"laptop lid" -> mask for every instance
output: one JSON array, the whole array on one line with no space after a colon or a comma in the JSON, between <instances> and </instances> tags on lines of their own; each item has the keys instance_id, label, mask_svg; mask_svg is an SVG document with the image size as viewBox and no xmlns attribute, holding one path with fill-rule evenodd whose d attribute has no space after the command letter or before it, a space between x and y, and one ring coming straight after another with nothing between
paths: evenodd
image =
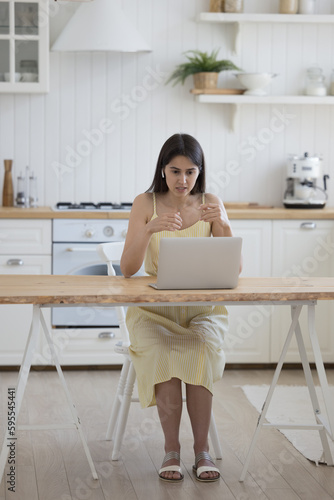
<instances>
[{"instance_id":1,"label":"laptop lid","mask_svg":"<svg viewBox=\"0 0 334 500\"><path fill-rule=\"evenodd\" d=\"M235 288L238 283L241 256L242 238L238 237L181 237L179 238L161 238L160 243L157 280L155 288L162 289L203 289L226 288Z\"/></svg>"}]
</instances>

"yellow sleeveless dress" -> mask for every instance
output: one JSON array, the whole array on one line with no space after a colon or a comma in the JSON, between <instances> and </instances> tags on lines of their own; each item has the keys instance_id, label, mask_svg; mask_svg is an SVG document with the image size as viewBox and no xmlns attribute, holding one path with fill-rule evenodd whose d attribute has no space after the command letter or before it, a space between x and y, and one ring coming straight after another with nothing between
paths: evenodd
<instances>
[{"instance_id":1,"label":"yellow sleeveless dress","mask_svg":"<svg viewBox=\"0 0 334 500\"><path fill-rule=\"evenodd\" d=\"M225 364L225 356L223 348L224 335L228 327L227 309L223 306L202 306L161 306L129 307L127 311L126 322L129 331L130 341L129 352L136 372L138 384L138 393L142 408L156 405L154 386L159 383L167 381L174 377L178 378L188 384L204 386L213 393L213 383L222 377ZM193 225L183 230L175 231L163 231L152 235L145 257L145 272L155 277L157 271L160 239L164 237L211 237L211 224L199 221ZM155 194L153 193L154 212L152 218L157 218Z\"/></svg>"}]
</instances>

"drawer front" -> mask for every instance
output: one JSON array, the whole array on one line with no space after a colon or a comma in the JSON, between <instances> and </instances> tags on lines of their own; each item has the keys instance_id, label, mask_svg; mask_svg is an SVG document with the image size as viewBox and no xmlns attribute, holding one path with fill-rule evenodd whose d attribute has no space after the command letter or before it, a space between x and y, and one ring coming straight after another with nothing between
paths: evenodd
<instances>
[{"instance_id":1,"label":"drawer front","mask_svg":"<svg viewBox=\"0 0 334 500\"><path fill-rule=\"evenodd\" d=\"M40 256L22 255L18 254L16 255L10 254L12 255L0 255L0 274L7 275L11 274L16 275L48 274L51 274L51 256Z\"/></svg>"},{"instance_id":2,"label":"drawer front","mask_svg":"<svg viewBox=\"0 0 334 500\"><path fill-rule=\"evenodd\" d=\"M27 220L23 219L15 220L0 220L0 249L1 254L9 254L18 255L33 254L37 255L42 254L51 255L51 220Z\"/></svg>"}]
</instances>

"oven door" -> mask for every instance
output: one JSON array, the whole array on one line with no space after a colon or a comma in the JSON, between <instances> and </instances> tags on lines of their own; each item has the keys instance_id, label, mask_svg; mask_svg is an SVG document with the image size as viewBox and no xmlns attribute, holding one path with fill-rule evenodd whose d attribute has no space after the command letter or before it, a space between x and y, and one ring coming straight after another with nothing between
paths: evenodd
<instances>
[{"instance_id":1,"label":"oven door","mask_svg":"<svg viewBox=\"0 0 334 500\"><path fill-rule=\"evenodd\" d=\"M55 275L107 275L107 265L102 262L96 250L98 243L53 243L52 272ZM52 326L57 327L68 328L119 327L116 310L112 307L108 308L104 307L56 307L52 309ZM117 275L121 275L120 268L117 264L114 267Z\"/></svg>"}]
</instances>

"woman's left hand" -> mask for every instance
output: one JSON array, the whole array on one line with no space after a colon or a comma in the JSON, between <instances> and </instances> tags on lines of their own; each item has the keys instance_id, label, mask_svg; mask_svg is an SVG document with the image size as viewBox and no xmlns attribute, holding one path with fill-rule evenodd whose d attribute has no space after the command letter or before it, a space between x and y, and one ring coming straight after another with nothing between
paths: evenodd
<instances>
[{"instance_id":1,"label":"woman's left hand","mask_svg":"<svg viewBox=\"0 0 334 500\"><path fill-rule=\"evenodd\" d=\"M200 205L199 209L201 210L202 214L200 220L207 222L214 223L212 222L217 222L224 227L230 227L229 221L225 210L222 204L214 203L206 203Z\"/></svg>"},{"instance_id":2,"label":"woman's left hand","mask_svg":"<svg viewBox=\"0 0 334 500\"><path fill-rule=\"evenodd\" d=\"M222 202L218 203L207 203L200 205L201 215L200 220L211 223L212 233L213 236L232 236L232 232L227 214L224 206Z\"/></svg>"}]
</instances>

